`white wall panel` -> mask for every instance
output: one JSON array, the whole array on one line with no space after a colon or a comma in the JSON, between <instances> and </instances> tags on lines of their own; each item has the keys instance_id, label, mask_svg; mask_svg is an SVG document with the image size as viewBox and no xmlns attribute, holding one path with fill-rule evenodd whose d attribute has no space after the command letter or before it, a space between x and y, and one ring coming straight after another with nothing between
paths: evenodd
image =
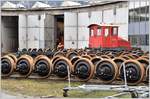
<instances>
[{"instance_id":1,"label":"white wall panel","mask_svg":"<svg viewBox=\"0 0 150 99\"><path fill-rule=\"evenodd\" d=\"M22 49L27 47L26 44L27 46L27 41L26 43L27 39L27 16L25 15L19 15L19 48Z\"/></svg>"},{"instance_id":2,"label":"white wall panel","mask_svg":"<svg viewBox=\"0 0 150 99\"><path fill-rule=\"evenodd\" d=\"M90 24L100 24L102 21L102 11L92 11L91 14L90 20Z\"/></svg>"},{"instance_id":3,"label":"white wall panel","mask_svg":"<svg viewBox=\"0 0 150 99\"><path fill-rule=\"evenodd\" d=\"M64 15L64 47L67 48L77 48L77 13L65 12ZM75 43L72 43L73 42Z\"/></svg>"},{"instance_id":4,"label":"white wall panel","mask_svg":"<svg viewBox=\"0 0 150 99\"><path fill-rule=\"evenodd\" d=\"M108 23L114 23L115 19L115 16L113 14L113 9L107 9L109 10L104 10L104 16L103 14L104 23L110 24Z\"/></svg>"},{"instance_id":5,"label":"white wall panel","mask_svg":"<svg viewBox=\"0 0 150 99\"><path fill-rule=\"evenodd\" d=\"M78 48L83 48L88 47L89 42L87 41L78 41Z\"/></svg>"},{"instance_id":6,"label":"white wall panel","mask_svg":"<svg viewBox=\"0 0 150 99\"><path fill-rule=\"evenodd\" d=\"M86 40L89 40L89 28L87 27L78 27L78 31L79 35L78 36L78 40L84 40L82 41Z\"/></svg>"},{"instance_id":7,"label":"white wall panel","mask_svg":"<svg viewBox=\"0 0 150 99\"><path fill-rule=\"evenodd\" d=\"M65 12L64 14L64 18L65 26L76 26L77 24L77 13Z\"/></svg>"},{"instance_id":8,"label":"white wall panel","mask_svg":"<svg viewBox=\"0 0 150 99\"><path fill-rule=\"evenodd\" d=\"M117 10L116 15L116 24L119 25L119 33L118 31L119 36L127 40L128 40L128 8L117 8L116 12Z\"/></svg>"},{"instance_id":9,"label":"white wall panel","mask_svg":"<svg viewBox=\"0 0 150 99\"><path fill-rule=\"evenodd\" d=\"M69 27L65 27L65 32L64 36L65 40L77 40L77 27L76 26L72 27L74 26L71 27L67 26Z\"/></svg>"},{"instance_id":10,"label":"white wall panel","mask_svg":"<svg viewBox=\"0 0 150 99\"><path fill-rule=\"evenodd\" d=\"M79 28L81 26L85 26L86 28L89 24L89 17L88 12L81 12L83 13L78 13L78 24Z\"/></svg>"},{"instance_id":11,"label":"white wall panel","mask_svg":"<svg viewBox=\"0 0 150 99\"><path fill-rule=\"evenodd\" d=\"M128 8L117 8L116 13L116 22L119 23L123 23L127 24L128 20Z\"/></svg>"},{"instance_id":12,"label":"white wall panel","mask_svg":"<svg viewBox=\"0 0 150 99\"><path fill-rule=\"evenodd\" d=\"M90 23L90 19L91 13L89 12L85 12L81 13L78 13L78 48L83 48L88 46L87 43L88 43L89 35L89 28L88 27Z\"/></svg>"},{"instance_id":13,"label":"white wall panel","mask_svg":"<svg viewBox=\"0 0 150 99\"><path fill-rule=\"evenodd\" d=\"M65 48L72 48L76 49L77 47L77 43L76 45L77 42L73 40L69 41L65 41Z\"/></svg>"},{"instance_id":14,"label":"white wall panel","mask_svg":"<svg viewBox=\"0 0 150 99\"><path fill-rule=\"evenodd\" d=\"M118 36L124 38L124 39L128 40L128 24L123 24L125 25L119 25Z\"/></svg>"},{"instance_id":15,"label":"white wall panel","mask_svg":"<svg viewBox=\"0 0 150 99\"><path fill-rule=\"evenodd\" d=\"M46 16L42 16L45 17L44 24L44 33L45 47L43 48L54 48L54 39L55 37L54 32L55 34L54 29L54 16L49 14L44 15Z\"/></svg>"},{"instance_id":16,"label":"white wall panel","mask_svg":"<svg viewBox=\"0 0 150 99\"><path fill-rule=\"evenodd\" d=\"M21 49L24 48L44 48L44 23L45 15L20 15L19 18L19 39L20 37L19 42L20 40L19 46Z\"/></svg>"}]
</instances>

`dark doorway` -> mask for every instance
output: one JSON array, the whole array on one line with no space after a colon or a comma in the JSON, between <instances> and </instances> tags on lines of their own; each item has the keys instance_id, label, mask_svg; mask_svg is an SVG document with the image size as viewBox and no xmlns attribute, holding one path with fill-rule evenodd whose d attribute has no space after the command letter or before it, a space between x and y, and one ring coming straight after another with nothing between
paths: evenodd
<instances>
[{"instance_id":1,"label":"dark doorway","mask_svg":"<svg viewBox=\"0 0 150 99\"><path fill-rule=\"evenodd\" d=\"M2 52L7 52L5 53L10 52L14 52L18 50L19 43L18 42L18 16L2 16L1 29L2 30L1 33L1 41L2 39L1 44L2 48Z\"/></svg>"},{"instance_id":2,"label":"dark doorway","mask_svg":"<svg viewBox=\"0 0 150 99\"><path fill-rule=\"evenodd\" d=\"M56 15L55 18L55 45L54 43L55 47L55 49L60 42L63 44L64 44L64 15Z\"/></svg>"}]
</instances>

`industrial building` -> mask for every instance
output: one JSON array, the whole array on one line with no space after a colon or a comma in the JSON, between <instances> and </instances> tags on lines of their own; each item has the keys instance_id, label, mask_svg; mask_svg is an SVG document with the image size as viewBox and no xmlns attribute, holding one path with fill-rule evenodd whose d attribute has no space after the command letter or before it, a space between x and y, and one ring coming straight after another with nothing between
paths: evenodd
<instances>
[{"instance_id":1,"label":"industrial building","mask_svg":"<svg viewBox=\"0 0 150 99\"><path fill-rule=\"evenodd\" d=\"M1 33L2 37L2 43L1 41L2 48L2 52L6 52L15 51L19 48L19 49L26 48L56 48L59 42L63 41L65 48L83 48L88 47L89 35L89 31L88 26L91 24L99 24L103 23L110 24L115 24L119 26L119 33L118 31L119 36L125 39L130 41L133 47L140 47L145 50L148 50L149 44L148 45L149 35L149 16L148 18L149 10L149 4L148 0L146 1L130 1L132 2L124 1L106 1L95 3L82 2L82 3L65 3L59 6L53 6L48 3L42 2L33 2L29 1L30 5L26 4L26 5L20 3L16 1L12 1L8 2L4 1L2 3L2 19L2 23L1 27L2 31ZM69 1L64 1L67 2Z\"/></svg>"},{"instance_id":2,"label":"industrial building","mask_svg":"<svg viewBox=\"0 0 150 99\"><path fill-rule=\"evenodd\" d=\"M25 96L32 96L32 98L53 98L70 97L79 98L77 97L100 98L149 98L149 56L149 6L149 0L126 0L122 1L116 0L46 0L2 0L1 9L2 7L1 16L1 51L2 49L1 66L2 90L9 92L13 92L17 95L23 95L24 98L28 98ZM73 91L72 95L70 91Z\"/></svg>"}]
</instances>

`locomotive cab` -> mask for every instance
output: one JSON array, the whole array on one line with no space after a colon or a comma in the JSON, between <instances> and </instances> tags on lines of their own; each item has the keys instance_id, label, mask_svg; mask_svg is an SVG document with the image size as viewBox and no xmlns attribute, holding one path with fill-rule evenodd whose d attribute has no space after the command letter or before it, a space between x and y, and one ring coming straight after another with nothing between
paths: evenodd
<instances>
[{"instance_id":1,"label":"locomotive cab","mask_svg":"<svg viewBox=\"0 0 150 99\"><path fill-rule=\"evenodd\" d=\"M126 41L127 40L120 38L122 37L118 37L118 27L120 26L114 25L108 25L102 24L100 25L96 24L92 24L88 26L90 32L89 35L89 47L92 48L111 48L109 49L114 48L122 48L129 49L130 47L130 42Z\"/></svg>"}]
</instances>

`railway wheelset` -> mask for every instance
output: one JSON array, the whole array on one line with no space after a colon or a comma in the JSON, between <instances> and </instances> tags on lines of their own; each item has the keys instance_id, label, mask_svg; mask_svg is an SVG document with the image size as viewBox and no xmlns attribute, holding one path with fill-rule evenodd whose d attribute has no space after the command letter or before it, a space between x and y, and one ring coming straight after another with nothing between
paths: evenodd
<instances>
[{"instance_id":1,"label":"railway wheelset","mask_svg":"<svg viewBox=\"0 0 150 99\"><path fill-rule=\"evenodd\" d=\"M110 84L116 81L124 81L124 78L123 63L125 67L126 77L129 86L130 85L137 85L144 82L146 84L148 84L149 78L149 52L145 52L139 49L125 50L115 51L105 50L99 51L101 50L79 49L65 49L61 50L43 49L33 49L29 48L31 49L22 49L22 50L15 53L8 54L1 57L1 68L2 78L6 78L11 77L14 73L18 75L20 76L18 77L26 78L30 76L34 73L39 78L46 78L53 77L50 75L54 75L59 78L62 79L66 80L68 77L68 69L70 72L70 74L73 79L86 82L92 79L95 79L100 81L100 83L106 84Z\"/></svg>"}]
</instances>

